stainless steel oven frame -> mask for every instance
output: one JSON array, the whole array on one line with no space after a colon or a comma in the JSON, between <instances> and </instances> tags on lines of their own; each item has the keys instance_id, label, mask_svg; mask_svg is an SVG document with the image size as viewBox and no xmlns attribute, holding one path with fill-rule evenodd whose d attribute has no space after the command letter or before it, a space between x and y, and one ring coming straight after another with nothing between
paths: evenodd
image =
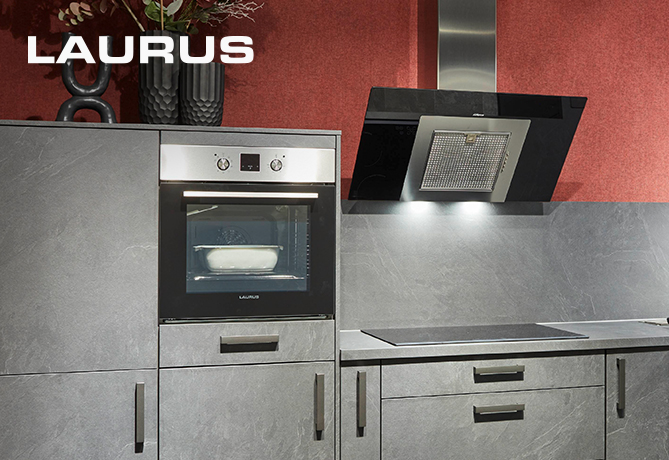
<instances>
[{"instance_id":1,"label":"stainless steel oven frame","mask_svg":"<svg viewBox=\"0 0 669 460\"><path fill-rule=\"evenodd\" d=\"M336 223L335 151L328 149L289 149L201 146L163 146L161 150L159 277L159 318L162 323L185 322L315 318L333 318L335 307ZM188 204L237 205L243 213L243 206L296 205L309 206L308 237L308 285L306 291L219 292L197 293L187 292L187 208ZM255 171L245 170L239 159L241 154L258 156L252 161ZM285 167L278 172L269 166L279 157ZM221 158L229 167L224 171L219 168Z\"/></svg>"}]
</instances>

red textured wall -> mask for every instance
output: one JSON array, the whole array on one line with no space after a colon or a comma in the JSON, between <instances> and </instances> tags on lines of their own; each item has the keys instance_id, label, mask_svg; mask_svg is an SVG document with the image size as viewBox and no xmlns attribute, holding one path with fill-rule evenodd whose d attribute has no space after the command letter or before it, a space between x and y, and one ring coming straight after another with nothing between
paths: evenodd
<instances>
[{"instance_id":1,"label":"red textured wall","mask_svg":"<svg viewBox=\"0 0 669 460\"><path fill-rule=\"evenodd\" d=\"M498 91L588 96L589 100L553 198L557 201L669 201L669 2L631 2L624 0L498 0Z\"/></svg>"},{"instance_id":2,"label":"red textured wall","mask_svg":"<svg viewBox=\"0 0 669 460\"><path fill-rule=\"evenodd\" d=\"M669 3L577 0L498 0L498 90L505 92L582 95L590 99L553 199L589 201L669 201L669 128L669 52ZM344 180L351 176L368 93L370 86L436 87L436 0L339 0L335 2L315 2L311 0L269 0L255 16L256 22L232 21L214 33L205 29L201 35L249 35L255 40L256 60L250 65L227 66L224 125L274 127L338 129L343 131L342 169ZM67 98L57 66L27 65L26 35L39 36L38 50L55 55L59 49L61 25L51 13L59 6L69 2L56 0L0 0L0 119L53 119L61 102ZM105 97L116 110L121 122L137 122L136 65L115 66L113 82ZM76 29L93 45L98 34L110 34L118 38L137 32L121 11L111 21L104 19ZM96 114L81 112L80 120L96 121ZM92 75L83 65L80 74L83 82Z\"/></svg>"}]
</instances>

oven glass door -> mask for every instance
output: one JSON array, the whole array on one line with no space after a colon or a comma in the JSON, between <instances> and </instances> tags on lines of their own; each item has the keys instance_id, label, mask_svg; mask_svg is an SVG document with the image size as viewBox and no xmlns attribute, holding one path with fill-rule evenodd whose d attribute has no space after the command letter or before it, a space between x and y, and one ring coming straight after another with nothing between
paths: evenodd
<instances>
[{"instance_id":1,"label":"oven glass door","mask_svg":"<svg viewBox=\"0 0 669 460\"><path fill-rule=\"evenodd\" d=\"M162 321L261 317L332 316L334 303L335 225L334 186L240 185L166 183L161 185L160 313Z\"/></svg>"},{"instance_id":2,"label":"oven glass door","mask_svg":"<svg viewBox=\"0 0 669 460\"><path fill-rule=\"evenodd\" d=\"M186 204L186 266L186 293L257 292L280 292L307 291L309 284L309 242L310 204L275 204L253 205L231 204Z\"/></svg>"}]
</instances>

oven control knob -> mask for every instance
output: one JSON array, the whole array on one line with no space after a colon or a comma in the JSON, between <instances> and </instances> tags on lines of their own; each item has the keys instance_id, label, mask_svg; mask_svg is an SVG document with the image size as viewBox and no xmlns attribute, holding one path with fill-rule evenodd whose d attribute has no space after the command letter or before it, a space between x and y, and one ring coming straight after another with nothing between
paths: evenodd
<instances>
[{"instance_id":1,"label":"oven control knob","mask_svg":"<svg viewBox=\"0 0 669 460\"><path fill-rule=\"evenodd\" d=\"M230 167L230 163L228 159L226 158L222 158L217 161L217 166L221 171L225 171Z\"/></svg>"},{"instance_id":2,"label":"oven control knob","mask_svg":"<svg viewBox=\"0 0 669 460\"><path fill-rule=\"evenodd\" d=\"M281 170L283 165L280 159L275 159L271 161L270 166L273 171L277 171L277 172Z\"/></svg>"}]
</instances>

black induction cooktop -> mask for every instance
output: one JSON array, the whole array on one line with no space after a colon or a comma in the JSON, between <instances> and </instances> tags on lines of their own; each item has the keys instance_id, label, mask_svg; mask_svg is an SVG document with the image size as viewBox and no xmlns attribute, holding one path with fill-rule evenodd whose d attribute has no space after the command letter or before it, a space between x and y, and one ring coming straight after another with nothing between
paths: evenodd
<instances>
[{"instance_id":1,"label":"black induction cooktop","mask_svg":"<svg viewBox=\"0 0 669 460\"><path fill-rule=\"evenodd\" d=\"M504 325L455 326L445 327L407 328L381 329L367 329L362 332L396 346L428 345L462 343L487 342L526 341L568 339L578 339L589 338L585 335L566 331L552 327L535 324L509 324Z\"/></svg>"}]
</instances>

